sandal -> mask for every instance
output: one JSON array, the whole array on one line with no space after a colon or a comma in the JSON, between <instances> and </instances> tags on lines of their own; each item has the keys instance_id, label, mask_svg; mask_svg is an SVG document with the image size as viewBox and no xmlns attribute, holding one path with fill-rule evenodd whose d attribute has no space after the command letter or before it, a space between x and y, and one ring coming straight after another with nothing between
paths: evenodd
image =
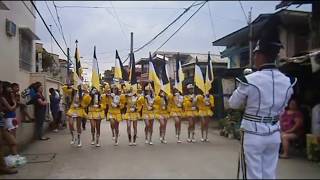
<instances>
[{"instance_id":1,"label":"sandal","mask_svg":"<svg viewBox=\"0 0 320 180\"><path fill-rule=\"evenodd\" d=\"M279 155L279 158L282 159L289 159L289 156L287 155L281 155L283 154Z\"/></svg>"},{"instance_id":2,"label":"sandal","mask_svg":"<svg viewBox=\"0 0 320 180\"><path fill-rule=\"evenodd\" d=\"M49 137L45 137L44 139L43 137L38 140L40 140L45 141L51 139Z\"/></svg>"}]
</instances>

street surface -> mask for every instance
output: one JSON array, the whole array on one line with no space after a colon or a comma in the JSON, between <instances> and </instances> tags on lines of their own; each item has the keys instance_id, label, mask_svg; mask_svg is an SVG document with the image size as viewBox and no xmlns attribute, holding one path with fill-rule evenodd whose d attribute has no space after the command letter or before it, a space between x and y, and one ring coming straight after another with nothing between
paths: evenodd
<instances>
[{"instance_id":1,"label":"street surface","mask_svg":"<svg viewBox=\"0 0 320 180\"><path fill-rule=\"evenodd\" d=\"M101 147L97 148L91 145L90 124L87 122L87 130L83 132L82 141L83 147L79 148L70 145L70 136L68 130L64 130L57 133L49 133L46 135L52 138L48 141L36 141L21 153L28 157L29 163L23 167L18 168L19 173L15 175L5 176L0 176L1 179L12 178L77 178L236 178L237 163L239 146L239 141L229 139L219 136L216 130L210 129L209 137L210 143L200 143L200 131L197 129L196 137L198 141L194 144L190 144L186 142L187 130L187 124L182 124L182 134L183 144L177 144L174 133L174 124L171 120L168 124L167 133L168 144L160 144L159 138L159 124L155 121L154 132L154 146L144 145L144 123L139 121L138 130L138 146L134 147L128 146L128 144L125 121L120 124L120 139L119 146L113 146L109 124L104 121L102 125ZM278 171L278 178L295 178L299 179L308 178L320 178L320 165L309 161L303 158L297 158L293 157L292 159L280 160Z\"/></svg>"}]
</instances>

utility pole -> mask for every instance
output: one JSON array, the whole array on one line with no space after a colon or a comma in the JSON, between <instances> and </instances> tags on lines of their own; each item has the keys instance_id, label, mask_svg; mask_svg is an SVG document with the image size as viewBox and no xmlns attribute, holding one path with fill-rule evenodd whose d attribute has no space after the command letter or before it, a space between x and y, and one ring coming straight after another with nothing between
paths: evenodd
<instances>
[{"instance_id":1,"label":"utility pole","mask_svg":"<svg viewBox=\"0 0 320 180\"><path fill-rule=\"evenodd\" d=\"M70 55L69 48L67 48L67 83L70 87L71 83L71 82L70 73L71 75L70 70Z\"/></svg>"},{"instance_id":2,"label":"utility pole","mask_svg":"<svg viewBox=\"0 0 320 180\"><path fill-rule=\"evenodd\" d=\"M253 41L252 43L253 39L253 32L252 21L251 23L252 19L252 8L251 6L248 17L249 34L249 68L252 68L253 66L252 56L253 50Z\"/></svg>"},{"instance_id":3,"label":"utility pole","mask_svg":"<svg viewBox=\"0 0 320 180\"><path fill-rule=\"evenodd\" d=\"M132 58L131 60L133 53L133 32L131 32L130 35L131 36L130 41L130 52L129 59L130 57L129 64L130 69L131 67L130 68L132 61L131 63Z\"/></svg>"},{"instance_id":4,"label":"utility pole","mask_svg":"<svg viewBox=\"0 0 320 180\"><path fill-rule=\"evenodd\" d=\"M53 49L52 40L52 36L50 36L51 46L51 53L53 53ZM50 25L50 30L52 33L52 25L50 23L49 27Z\"/></svg>"}]
</instances>

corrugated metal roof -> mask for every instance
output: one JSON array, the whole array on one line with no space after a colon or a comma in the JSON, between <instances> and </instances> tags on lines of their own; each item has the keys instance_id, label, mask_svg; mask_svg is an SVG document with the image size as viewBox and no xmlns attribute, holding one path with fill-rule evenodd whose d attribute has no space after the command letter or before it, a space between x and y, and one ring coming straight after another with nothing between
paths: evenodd
<instances>
[{"instance_id":1,"label":"corrugated metal roof","mask_svg":"<svg viewBox=\"0 0 320 180\"><path fill-rule=\"evenodd\" d=\"M307 23L303 18L307 18L309 14L312 14L310 12L300 11L288 10L284 9L272 14L261 14L252 22L253 30L253 39L257 39L255 38L260 34L259 32L272 16L277 15L281 16L284 24L291 24L293 23L298 24L302 22ZM249 41L249 26L246 26L225 36L217 40L212 43L213 46L231 46L236 42L240 42Z\"/></svg>"}]
</instances>

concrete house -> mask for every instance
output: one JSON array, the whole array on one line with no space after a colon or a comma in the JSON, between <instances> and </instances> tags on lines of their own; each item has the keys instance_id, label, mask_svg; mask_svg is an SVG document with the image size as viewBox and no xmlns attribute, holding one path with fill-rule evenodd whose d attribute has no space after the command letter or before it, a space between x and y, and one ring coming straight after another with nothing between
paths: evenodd
<instances>
[{"instance_id":1,"label":"concrete house","mask_svg":"<svg viewBox=\"0 0 320 180\"><path fill-rule=\"evenodd\" d=\"M272 21L272 17L276 16L280 17L281 21L279 24L275 24L279 27L279 36L282 43L284 47L280 52L280 59L290 57L309 50L311 46L311 42L308 39L310 31L309 28L309 21L311 14L310 12L299 11L289 10L284 9L272 14L262 14L257 17L252 23L253 33L252 42L253 40L253 48L260 37L261 32L265 26L269 21ZM224 46L227 48L220 53L222 58L226 57L230 59L230 68L234 68L247 67L249 63L249 25L242 28L219 39L213 42L213 46Z\"/></svg>"}]
</instances>

